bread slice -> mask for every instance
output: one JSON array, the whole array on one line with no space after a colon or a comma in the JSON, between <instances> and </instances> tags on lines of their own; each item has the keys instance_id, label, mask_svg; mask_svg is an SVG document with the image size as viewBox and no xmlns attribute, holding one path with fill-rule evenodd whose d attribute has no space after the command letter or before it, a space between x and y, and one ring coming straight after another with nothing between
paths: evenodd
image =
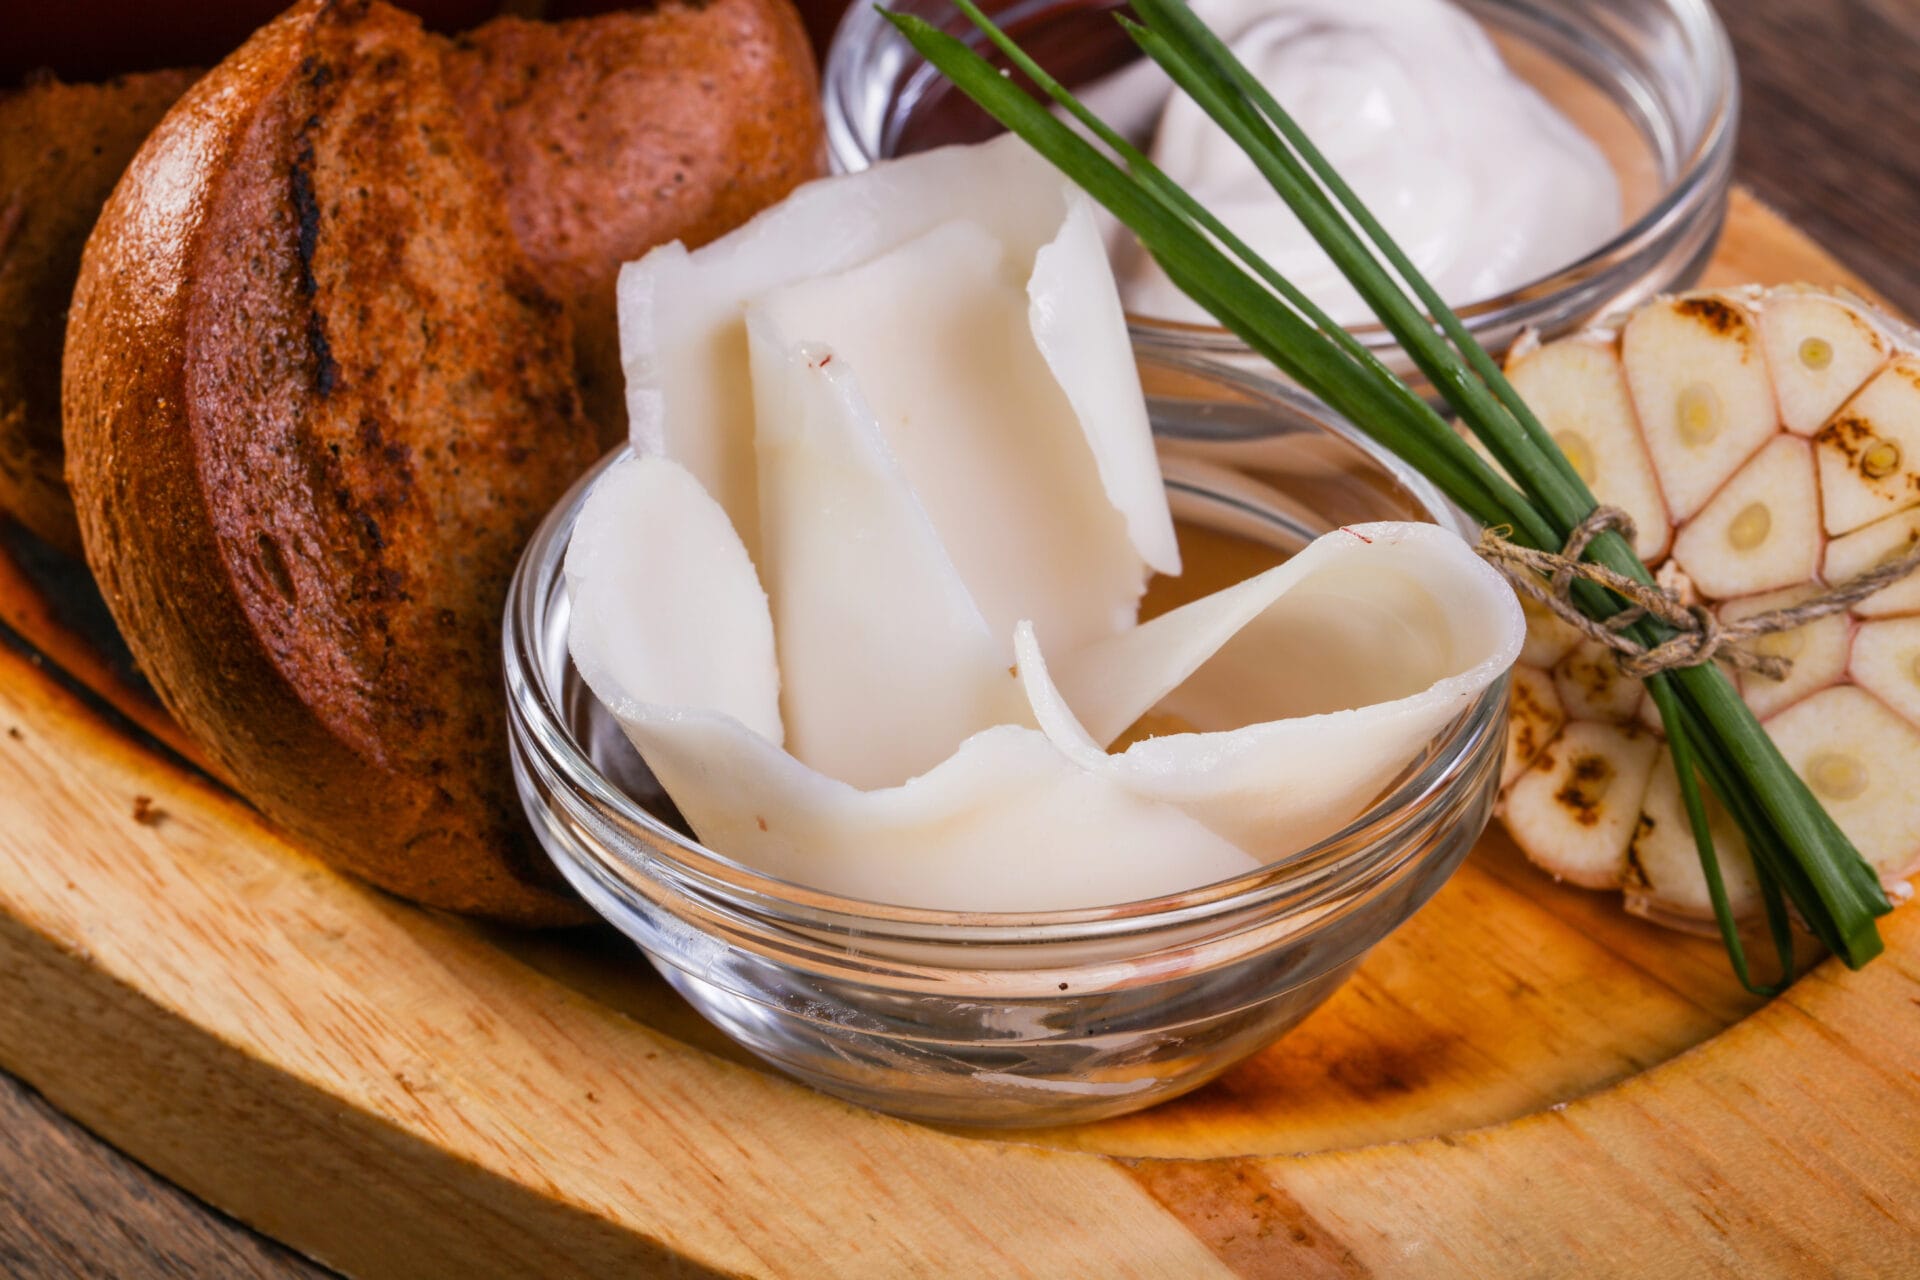
<instances>
[{"instance_id":1,"label":"bread slice","mask_svg":"<svg viewBox=\"0 0 1920 1280\"><path fill-rule=\"evenodd\" d=\"M86 239L113 186L147 135L199 72L171 70L122 77L102 84L66 84L45 76L0 96L0 508L43 539L76 555L80 552L79 534L63 475L60 397L60 361L69 299Z\"/></svg>"},{"instance_id":2,"label":"bread slice","mask_svg":"<svg viewBox=\"0 0 1920 1280\"><path fill-rule=\"evenodd\" d=\"M549 24L504 17L456 39L446 66L473 144L504 177L512 223L543 285L564 302L573 321L582 398L609 448L626 436L626 418L615 312L615 278L623 263L675 238L694 248L730 230L824 169L824 133L808 39L790 0L712 0L698 7L673 5Z\"/></svg>"},{"instance_id":3,"label":"bread slice","mask_svg":"<svg viewBox=\"0 0 1920 1280\"><path fill-rule=\"evenodd\" d=\"M542 287L509 222L500 175L476 153L447 77L447 46L398 11L362 0L308 0L264 29L194 87L154 132L104 209L81 266L66 343L64 389L69 472L89 562L134 653L169 707L241 793L336 864L422 903L528 923L575 919L581 913L525 830L509 778L499 665L500 608L514 559L542 515L597 454L596 430L580 408L566 308Z\"/></svg>"}]
</instances>

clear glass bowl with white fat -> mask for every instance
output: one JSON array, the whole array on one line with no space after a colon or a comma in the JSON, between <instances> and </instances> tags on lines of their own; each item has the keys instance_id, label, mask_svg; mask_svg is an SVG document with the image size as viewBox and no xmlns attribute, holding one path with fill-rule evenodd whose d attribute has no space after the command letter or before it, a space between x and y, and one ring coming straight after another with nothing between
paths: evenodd
<instances>
[{"instance_id":1,"label":"clear glass bowl with white fat","mask_svg":"<svg viewBox=\"0 0 1920 1280\"><path fill-rule=\"evenodd\" d=\"M1695 281L1712 253L1726 212L1738 112L1738 85L1731 43L1707 0L1453 0L1490 35L1506 65L1603 152L1619 185L1623 223L1609 239L1538 277L1456 308L1483 345L1498 354L1529 328L1551 338ZM999 127L953 89L903 41L870 5L848 9L826 59L823 88L832 163L842 172L863 168L882 158L992 135ZM1113 22L1108 0L984 0L983 6L1068 86L1085 87L1133 61L1135 52ZM1213 324L1173 320L1129 311L1135 341L1158 350L1202 354L1253 365L1240 339ZM918 15L979 48L982 40L948 0L886 0L889 7ZM1376 323L1353 323L1350 330L1397 369L1410 367L1390 335Z\"/></svg>"},{"instance_id":2,"label":"clear glass bowl with white fat","mask_svg":"<svg viewBox=\"0 0 1920 1280\"><path fill-rule=\"evenodd\" d=\"M514 768L523 803L548 854L592 907L626 934L691 1006L765 1061L809 1085L878 1109L927 1121L974 1126L1058 1125L1125 1113L1196 1088L1278 1037L1329 996L1370 948L1429 899L1466 855L1490 816L1504 750L1505 677L1496 682L1343 831L1238 879L1140 903L1039 914L964 914L861 902L770 878L696 842L608 712L579 679L568 653L564 552L593 475L561 500L523 554L507 603L504 654ZM1326 530L1367 520L1425 518L1467 534L1466 522L1426 483L1314 402L1275 382L1187 356L1138 352L1176 521L1290 554Z\"/></svg>"}]
</instances>

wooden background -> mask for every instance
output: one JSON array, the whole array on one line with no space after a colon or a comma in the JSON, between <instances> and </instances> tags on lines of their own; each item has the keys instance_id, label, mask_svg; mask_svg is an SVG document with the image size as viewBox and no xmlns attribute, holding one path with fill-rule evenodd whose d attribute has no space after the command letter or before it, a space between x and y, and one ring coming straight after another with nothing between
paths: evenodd
<instances>
[{"instance_id":1,"label":"wooden background","mask_svg":"<svg viewBox=\"0 0 1920 1280\"><path fill-rule=\"evenodd\" d=\"M1738 47L1747 95L1738 177L1767 201L1812 233L1907 314L1920 314L1920 139L1910 123L1920 117L1920 0L1728 0L1721 9ZM115 1152L50 1109L29 1089L0 1072L0 1274L16 1277L315 1276L321 1270L216 1213Z\"/></svg>"}]
</instances>

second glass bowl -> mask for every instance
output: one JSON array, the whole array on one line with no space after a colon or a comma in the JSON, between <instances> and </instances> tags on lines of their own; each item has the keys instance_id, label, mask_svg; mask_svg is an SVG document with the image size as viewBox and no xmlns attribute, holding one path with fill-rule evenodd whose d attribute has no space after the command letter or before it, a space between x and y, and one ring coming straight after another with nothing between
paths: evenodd
<instances>
[{"instance_id":1,"label":"second glass bowl","mask_svg":"<svg viewBox=\"0 0 1920 1280\"><path fill-rule=\"evenodd\" d=\"M1695 281L1714 249L1727 207L1739 101L1732 43L1707 0L1455 0L1493 34L1510 66L1601 145L1621 178L1628 222L1613 239L1546 278L1458 309L1483 347L1499 355L1527 328L1549 339ZM825 59L823 93L831 161L842 172L865 168L879 159L951 142L977 141L1000 131L998 126L944 81L868 4L850 6ZM1113 0L983 0L983 6L1065 84L1077 86L1124 65L1136 52L1112 20ZM1240 361L1253 359L1237 337L1221 328L1129 315L1136 341L1156 349ZM886 0L888 7L919 16L999 60L949 0ZM1411 368L1388 331L1371 323L1350 330L1397 370Z\"/></svg>"},{"instance_id":2,"label":"second glass bowl","mask_svg":"<svg viewBox=\"0 0 1920 1280\"><path fill-rule=\"evenodd\" d=\"M593 475L561 501L527 548L510 591L504 640L513 762L522 800L549 855L588 902L640 946L666 980L707 1018L771 1064L826 1091L901 1116L965 1125L1064 1124L1127 1112L1196 1087L1273 1040L1328 996L1369 949L1428 899L1470 849L1490 815L1504 749L1504 679L1442 733L1377 802L1342 832L1245 877L1150 901L1041 915L959 914L854 901L762 875L695 841L608 713L581 683L568 657L564 552ZM1310 401L1258 378L1148 352L1140 360L1154 423L1169 453L1168 487L1178 521L1289 552L1325 530L1363 520L1426 517L1462 531L1458 517L1432 489ZM1251 468L1251 478L1214 465L1219 459Z\"/></svg>"}]
</instances>

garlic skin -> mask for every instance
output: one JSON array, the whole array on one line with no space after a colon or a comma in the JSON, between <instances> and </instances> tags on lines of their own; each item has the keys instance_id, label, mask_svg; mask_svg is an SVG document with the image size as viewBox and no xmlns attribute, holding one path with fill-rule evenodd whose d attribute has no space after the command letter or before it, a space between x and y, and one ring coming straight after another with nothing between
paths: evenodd
<instances>
[{"instance_id":1,"label":"garlic skin","mask_svg":"<svg viewBox=\"0 0 1920 1280\"><path fill-rule=\"evenodd\" d=\"M574 661L705 844L778 879L853 898L952 911L1048 911L1153 898L1248 873L1343 826L1508 669L1525 631L1512 590L1457 537L1434 526L1371 524L1327 535L1278 568L1140 626L1135 617L1148 570L1177 570L1177 548L1118 297L1087 203L1016 139L920 155L814 185L702 250L658 249L622 273L622 315L636 455L607 470L581 509L566 562ZM1155 737L1109 757L1105 744L1158 705L1209 731Z\"/></svg>"},{"instance_id":2,"label":"garlic skin","mask_svg":"<svg viewBox=\"0 0 1920 1280\"><path fill-rule=\"evenodd\" d=\"M1920 487L1893 464L1877 475L1875 460L1920 449L1920 372L1906 334L1854 299L1802 286L1692 293L1656 300L1625 318L1620 328L1527 347L1509 358L1517 386L1550 432L1592 442L1586 472L1599 499L1625 504L1639 525L1638 545L1661 581L1730 622L1807 601L1827 585L1848 581L1920 540ZM1533 757L1504 778L1500 817L1521 848L1544 870L1590 887L1624 889L1630 910L1685 928L1711 921L1711 906L1669 754L1661 747L1649 781L1633 796L1608 795L1606 812L1576 813L1578 796L1551 775L1573 743L1619 777L1640 773L1647 748L1629 734L1661 731L1650 702L1597 645L1572 641L1565 625L1529 614L1531 633L1515 684L1533 691L1549 675L1559 704L1513 721L1510 758ZM1920 739L1920 575L1892 585L1845 612L1753 640L1752 649L1793 663L1783 680L1742 671L1737 687L1788 759L1881 876L1892 883L1920 866L1920 823L1901 778ZM1715 804L1709 809L1723 873L1736 914L1760 908L1749 855L1735 825ZM1624 411L1609 387L1618 381L1631 391ZM1548 734L1556 709L1564 723ZM1648 531L1650 515L1668 526Z\"/></svg>"}]
</instances>

